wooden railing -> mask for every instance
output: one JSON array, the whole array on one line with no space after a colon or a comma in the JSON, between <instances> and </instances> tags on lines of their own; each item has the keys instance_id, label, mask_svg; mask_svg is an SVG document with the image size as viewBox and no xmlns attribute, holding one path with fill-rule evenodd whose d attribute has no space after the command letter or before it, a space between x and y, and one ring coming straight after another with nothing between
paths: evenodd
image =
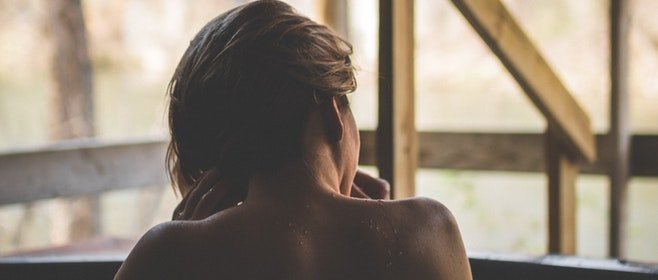
<instances>
[{"instance_id":1,"label":"wooden railing","mask_svg":"<svg viewBox=\"0 0 658 280\"><path fill-rule=\"evenodd\" d=\"M70 197L103 192L117 189L150 186L163 186L167 184L165 173L164 159L166 143L164 139L145 139L141 140L118 142L101 142L94 140L71 140L40 148L6 151L0 154L0 205L29 202L35 200L59 197Z\"/></svg>"},{"instance_id":2,"label":"wooden railing","mask_svg":"<svg viewBox=\"0 0 658 280\"><path fill-rule=\"evenodd\" d=\"M147 186L164 186L168 184L164 167L166 139L140 139L121 142L105 142L94 140L83 140L67 141L44 147L0 152L0 206L58 197L64 197L103 192L126 188L135 188ZM419 141L418 168L469 170L531 172L545 172L546 168L543 158L543 135L527 133L471 133L419 132L418 137ZM629 172L634 176L658 177L658 135L634 135L631 142L630 161L632 168ZM376 133L372 131L360 131L361 143L360 165L376 165ZM594 163L582 165L582 172L588 174L609 174L608 158L602 157ZM597 145L600 155L609 146L606 135L597 135Z\"/></svg>"}]
</instances>

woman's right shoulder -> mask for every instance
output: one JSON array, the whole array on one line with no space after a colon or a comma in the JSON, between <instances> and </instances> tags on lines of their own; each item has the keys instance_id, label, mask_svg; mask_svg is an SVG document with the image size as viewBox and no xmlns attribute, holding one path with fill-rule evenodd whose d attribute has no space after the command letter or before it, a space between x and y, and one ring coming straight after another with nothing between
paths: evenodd
<instances>
[{"instance_id":1,"label":"woman's right shoulder","mask_svg":"<svg viewBox=\"0 0 658 280\"><path fill-rule=\"evenodd\" d=\"M180 265L180 258L181 250L186 247L180 242L188 239L183 236L187 229L192 224L187 222L172 221L159 224L147 231L140 239L130 253L115 276L115 279L168 279L172 274Z\"/></svg>"}]
</instances>

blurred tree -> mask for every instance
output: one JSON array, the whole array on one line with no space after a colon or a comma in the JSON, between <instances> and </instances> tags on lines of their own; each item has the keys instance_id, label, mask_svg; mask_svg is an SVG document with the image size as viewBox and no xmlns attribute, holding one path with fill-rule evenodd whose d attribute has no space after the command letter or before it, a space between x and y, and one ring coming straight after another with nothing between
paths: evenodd
<instances>
[{"instance_id":1,"label":"blurred tree","mask_svg":"<svg viewBox=\"0 0 658 280\"><path fill-rule=\"evenodd\" d=\"M86 30L82 7L80 0L53 0L46 2L47 17L45 21L49 31L51 46L52 108L50 132L52 140L60 140L74 138L84 138L93 137L95 133L94 124L92 68L88 52ZM97 195L68 199L71 221L69 228L69 236L71 240L79 240L89 238L95 235L99 232L100 221L99 216L99 200ZM62 176L76 176L76 174L62 174Z\"/></svg>"},{"instance_id":2,"label":"blurred tree","mask_svg":"<svg viewBox=\"0 0 658 280\"><path fill-rule=\"evenodd\" d=\"M86 33L80 0L53 0L48 2L48 24L52 45L52 59L53 97L51 136L54 140L58 140L71 138L90 137L94 136L94 127L92 74L91 63L88 55Z\"/></svg>"}]
</instances>

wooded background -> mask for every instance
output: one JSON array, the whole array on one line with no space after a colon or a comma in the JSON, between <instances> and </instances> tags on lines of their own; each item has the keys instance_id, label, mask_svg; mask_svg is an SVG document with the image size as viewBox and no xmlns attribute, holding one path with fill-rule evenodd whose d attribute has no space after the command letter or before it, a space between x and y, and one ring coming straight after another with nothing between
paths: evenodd
<instances>
[{"instance_id":1,"label":"wooded background","mask_svg":"<svg viewBox=\"0 0 658 280\"><path fill-rule=\"evenodd\" d=\"M1 0L0 5L0 53L0 149L7 154L66 138L94 136L101 144L139 138L145 149L157 147L165 134L164 109L166 84L190 38L208 19L241 1L33 1ZM547 124L493 54L449 1L415 0L415 125L421 133L418 139L420 167L415 194L435 197L448 205L459 219L468 250L514 251L538 254L546 252L547 230L545 180L543 166L541 135ZM610 128L609 29L608 1L508 1L503 1L592 120L595 133L606 134ZM99 236L139 237L147 227L167 219L176 199L165 186L108 192L90 197L41 200L30 203L0 206L0 254ZM653 77L658 69L658 23L653 15L658 11L656 0L636 0L628 7L633 16L629 19L628 122L634 144L647 147L630 158L638 168L655 168L655 146L642 139L658 133L658 83ZM345 1L348 12L343 30L355 47L355 61L359 67L359 90L351 98L359 127L367 131L377 127L377 1ZM628 187L627 258L657 261L658 241L655 237L658 189L655 171L651 177L634 177ZM606 256L608 221L608 180L602 175L584 175L577 181L578 255ZM319 19L324 18L323 1L291 1L301 12ZM109 148L72 153L71 158L93 158L99 150L103 158L118 152ZM88 170L102 174L117 174L126 163ZM98 184L107 189L129 188L106 181ZM604 163L584 168L603 175ZM364 151L375 149L367 139L373 134L364 133ZM61 172L70 177L81 176L78 169ZM375 164L373 156L364 158L364 163ZM63 155L54 153L54 165ZM160 158L144 156L153 162Z\"/></svg>"}]
</instances>

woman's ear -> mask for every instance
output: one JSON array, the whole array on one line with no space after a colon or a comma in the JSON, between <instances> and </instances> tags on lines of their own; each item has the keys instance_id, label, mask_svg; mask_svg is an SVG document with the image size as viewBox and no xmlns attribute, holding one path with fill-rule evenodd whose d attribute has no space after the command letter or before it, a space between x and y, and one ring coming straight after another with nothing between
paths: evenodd
<instances>
[{"instance_id":1,"label":"woman's ear","mask_svg":"<svg viewBox=\"0 0 658 280\"><path fill-rule=\"evenodd\" d=\"M331 138L332 141L341 141L343 137L344 131L344 125L341 116L341 112L337 103L336 98L331 98L331 104L328 104L328 106L325 106L323 120L324 118L325 127L327 135Z\"/></svg>"}]
</instances>

